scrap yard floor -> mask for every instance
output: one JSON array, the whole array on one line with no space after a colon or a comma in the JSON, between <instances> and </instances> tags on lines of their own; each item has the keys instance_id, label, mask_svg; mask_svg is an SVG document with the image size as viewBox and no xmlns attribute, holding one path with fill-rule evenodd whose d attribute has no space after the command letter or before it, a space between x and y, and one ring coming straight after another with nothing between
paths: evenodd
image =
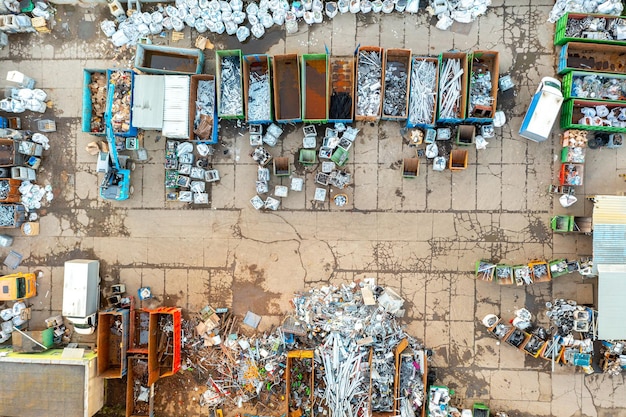
<instances>
[{"instance_id":1,"label":"scrap yard floor","mask_svg":"<svg viewBox=\"0 0 626 417\"><path fill-rule=\"evenodd\" d=\"M541 77L555 75L554 25L546 22L553 0L494 1L487 14L469 25L455 24L450 31L439 31L423 10L417 15L340 15L330 22L309 27L301 22L298 34L286 37L283 30L269 31L262 40L240 45L235 38L208 36L216 49L243 49L244 53L323 53L326 44L334 56L351 56L358 44L411 48L413 53L435 55L448 50L499 50L501 73L510 73L516 88L497 102L509 119L484 150L469 149L469 167L463 172L435 172L422 156L418 178L402 178L402 159L416 154L400 137L401 123L354 124L360 129L347 166L353 178L345 208L313 201L315 168L307 168L304 192L290 192L277 212L257 212L250 204L257 173L245 129L223 120L213 166L220 171L220 181L210 186L210 205L195 209L182 203L166 203L164 189L164 139L148 133L143 141L150 158L132 173L133 194L128 201L110 202L99 199L95 157L84 150L95 137L81 132L82 68L127 68L132 64L130 51L116 51L98 28L100 20L111 17L105 4L92 8L60 6L52 34L10 35L10 46L0 52L3 70L16 69L35 79L50 99L58 131L50 134L51 148L38 175L39 182L52 184L56 199L42 211L40 236L17 238L12 248L24 256L20 270L43 269L31 323L40 327L46 317L60 313L64 261L76 258L95 258L102 262L103 289L119 279L132 295L141 286L149 286L155 298L143 302L143 306L177 305L192 313L204 306L229 307L242 316L248 309L262 316L261 328L277 325L294 291L375 276L380 284L399 290L406 302L408 331L433 350L432 366L437 368L438 382L454 388L461 406L481 401L512 416L626 416L626 388L622 377L586 376L570 367L551 369L548 362L530 357L490 337L480 321L489 312L510 319L517 308L526 307L546 326L545 303L557 297L573 299L592 282L574 274L524 288L474 281L474 262L484 257L515 265L535 259L573 258L591 254L591 237L552 234L548 221L555 212L589 216L592 206L582 195L624 193L626 184L618 175L626 173L626 149L588 149L584 185L575 190L579 200L570 210L562 209L547 187L557 182L558 128L547 143L536 144L517 136L521 120ZM203 387L189 381L189 373L180 374L188 388L170 396L157 392L155 407L159 415L178 416L206 415L197 402ZM271 154L293 157L302 140L301 125L286 128L287 132ZM193 46L197 34L186 29L181 41L156 37L153 42L182 47ZM214 72L214 49L206 49L206 72ZM21 115L32 127L39 115ZM297 174L303 178L306 169L297 166Z\"/></svg>"}]
</instances>

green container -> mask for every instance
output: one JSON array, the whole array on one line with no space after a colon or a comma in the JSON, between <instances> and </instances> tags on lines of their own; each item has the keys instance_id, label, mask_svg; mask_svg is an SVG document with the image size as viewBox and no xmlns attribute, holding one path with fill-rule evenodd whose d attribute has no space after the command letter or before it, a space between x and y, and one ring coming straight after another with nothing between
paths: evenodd
<instances>
[{"instance_id":1,"label":"green container","mask_svg":"<svg viewBox=\"0 0 626 417\"><path fill-rule=\"evenodd\" d=\"M568 215L560 215L552 217L551 222L551 227L553 231L558 232L571 232L573 229L574 222L573 220L574 216Z\"/></svg>"},{"instance_id":2,"label":"green container","mask_svg":"<svg viewBox=\"0 0 626 417\"><path fill-rule=\"evenodd\" d=\"M626 41L612 40L599 40L586 38L570 37L566 37L566 32L568 19L572 19L581 20L587 17L598 17L606 19L607 25L616 19L620 19L620 16L593 14L571 13L566 13L556 22L554 45L563 45L568 42L584 42L598 44L626 45Z\"/></svg>"},{"instance_id":3,"label":"green container","mask_svg":"<svg viewBox=\"0 0 626 417\"><path fill-rule=\"evenodd\" d=\"M501 264L497 264L495 270L495 278L500 285L511 285L514 283L513 272L513 267L509 265Z\"/></svg>"},{"instance_id":4,"label":"green container","mask_svg":"<svg viewBox=\"0 0 626 417\"><path fill-rule=\"evenodd\" d=\"M567 261L564 259L555 259L557 260L553 260L549 261L549 265L550 273L553 278L564 275L571 272L571 271L568 270Z\"/></svg>"},{"instance_id":5,"label":"green container","mask_svg":"<svg viewBox=\"0 0 626 417\"><path fill-rule=\"evenodd\" d=\"M610 81L615 81L623 83L626 83L626 74L621 74L587 71L571 71L563 76L562 85L562 90L564 99L570 99L570 98L587 100L602 101L617 101L613 98L607 97L596 97L592 99L576 96L573 91L573 87L576 80L589 76L597 76L599 80L603 83ZM626 87L622 87L622 96L626 96Z\"/></svg>"},{"instance_id":6,"label":"green container","mask_svg":"<svg viewBox=\"0 0 626 417\"><path fill-rule=\"evenodd\" d=\"M245 119L243 85L243 58L241 50L218 50L216 53L216 83L217 101L218 117L225 119ZM224 113L221 108L222 76L222 59L226 57L233 57L233 56L239 59L239 88L242 92L241 97L241 102L240 111L228 114Z\"/></svg>"},{"instance_id":7,"label":"green container","mask_svg":"<svg viewBox=\"0 0 626 417\"><path fill-rule=\"evenodd\" d=\"M334 162L339 166L342 166L347 162L348 158L348 151L340 147L337 147L335 151L333 153L330 159Z\"/></svg>"},{"instance_id":8,"label":"green container","mask_svg":"<svg viewBox=\"0 0 626 417\"><path fill-rule=\"evenodd\" d=\"M475 272L476 278L485 281L493 281L494 276L496 268L496 265L486 260L480 260L475 262Z\"/></svg>"},{"instance_id":9,"label":"green container","mask_svg":"<svg viewBox=\"0 0 626 417\"><path fill-rule=\"evenodd\" d=\"M304 165L312 165L316 163L317 163L317 155L316 150L312 149L301 149L299 153L299 162L303 164Z\"/></svg>"},{"instance_id":10,"label":"green container","mask_svg":"<svg viewBox=\"0 0 626 417\"><path fill-rule=\"evenodd\" d=\"M489 417L490 413L490 410L485 404L481 403L474 403L473 408L473 417Z\"/></svg>"},{"instance_id":11,"label":"green container","mask_svg":"<svg viewBox=\"0 0 626 417\"><path fill-rule=\"evenodd\" d=\"M610 126L595 126L578 124L579 120L583 117L580 111L581 108L586 107L593 107L603 105L607 106L611 112L615 108L626 108L626 102L618 101L583 100L581 99L571 99L564 102L561 112L561 120L560 125L562 129L575 129L617 133L626 133L626 128Z\"/></svg>"}]
</instances>

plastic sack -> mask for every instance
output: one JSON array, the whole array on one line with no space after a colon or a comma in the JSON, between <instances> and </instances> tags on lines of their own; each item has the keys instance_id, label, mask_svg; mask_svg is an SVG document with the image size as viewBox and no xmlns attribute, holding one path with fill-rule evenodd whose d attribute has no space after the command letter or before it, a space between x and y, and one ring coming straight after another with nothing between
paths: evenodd
<instances>
[{"instance_id":1,"label":"plastic sack","mask_svg":"<svg viewBox=\"0 0 626 417\"><path fill-rule=\"evenodd\" d=\"M115 23L109 20L105 20L100 23L100 27L105 36L110 37L116 32L116 28Z\"/></svg>"},{"instance_id":2,"label":"plastic sack","mask_svg":"<svg viewBox=\"0 0 626 417\"><path fill-rule=\"evenodd\" d=\"M437 157L438 155L438 148L437 144L433 142L433 143L427 145L425 152L427 158L431 159Z\"/></svg>"},{"instance_id":3,"label":"plastic sack","mask_svg":"<svg viewBox=\"0 0 626 417\"><path fill-rule=\"evenodd\" d=\"M411 13L413 14L418 12L419 6L419 0L408 0L405 10L405 12Z\"/></svg>"},{"instance_id":4,"label":"plastic sack","mask_svg":"<svg viewBox=\"0 0 626 417\"><path fill-rule=\"evenodd\" d=\"M41 144L46 151L50 148L49 141L48 137L42 134L37 132L32 135L32 139L31 140L36 143Z\"/></svg>"},{"instance_id":5,"label":"plastic sack","mask_svg":"<svg viewBox=\"0 0 626 417\"><path fill-rule=\"evenodd\" d=\"M254 37L258 39L262 37L265 33L265 29L263 25L259 24L255 24L257 25L253 25L251 29L251 32Z\"/></svg>"},{"instance_id":6,"label":"plastic sack","mask_svg":"<svg viewBox=\"0 0 626 417\"><path fill-rule=\"evenodd\" d=\"M246 26L242 26L237 29L236 34L237 37L240 43L241 42L242 43L246 41L250 35L250 31Z\"/></svg>"},{"instance_id":7,"label":"plastic sack","mask_svg":"<svg viewBox=\"0 0 626 417\"><path fill-rule=\"evenodd\" d=\"M436 27L441 30L448 30L453 23L453 20L448 15L444 14L440 14L438 17L438 22L436 23Z\"/></svg>"},{"instance_id":8,"label":"plastic sack","mask_svg":"<svg viewBox=\"0 0 626 417\"><path fill-rule=\"evenodd\" d=\"M13 311L10 307L9 309L4 309L0 311L0 318L5 321L11 320L13 316L14 316Z\"/></svg>"},{"instance_id":9,"label":"plastic sack","mask_svg":"<svg viewBox=\"0 0 626 417\"><path fill-rule=\"evenodd\" d=\"M477 135L475 138L475 145L477 150L482 150L487 148L488 143L482 135Z\"/></svg>"}]
</instances>

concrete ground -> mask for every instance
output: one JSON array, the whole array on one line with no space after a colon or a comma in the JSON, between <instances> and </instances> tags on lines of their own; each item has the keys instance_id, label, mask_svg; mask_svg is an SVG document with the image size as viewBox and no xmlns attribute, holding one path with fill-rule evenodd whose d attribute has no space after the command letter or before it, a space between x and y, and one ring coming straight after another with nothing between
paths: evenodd
<instances>
[{"instance_id":1,"label":"concrete ground","mask_svg":"<svg viewBox=\"0 0 626 417\"><path fill-rule=\"evenodd\" d=\"M546 189L557 180L559 137L538 145L517 135L524 112L541 77L555 74L554 25L545 22L553 4L551 0L494 1L487 14L470 25L455 24L450 31L439 31L424 11L414 16L337 16L333 21L309 28L301 24L297 35L286 37L282 31L269 32L264 40L239 45L235 38L208 36L217 49L242 48L245 53L323 52L326 45L333 55L352 55L358 44L411 48L414 53L435 55L448 50L499 50L501 74L511 73L516 91L498 101L509 120L485 150L470 149L469 168L462 172L434 172L424 157L417 179L402 179L400 160L416 153L401 140L399 123L356 124L360 131L347 166L355 183L348 189L349 205L340 209L331 203L313 203L313 170L293 165L296 174L307 179L304 192L291 192L277 212L256 212L250 205L257 170L244 129L224 121L213 163L223 178L210 189L211 202L207 208L194 209L179 203L164 202L164 140L148 133L144 142L151 160L138 166L131 179L136 193L125 202L106 202L98 198L95 159L84 150L94 137L81 132L82 69L131 66L131 53L115 51L99 30L98 22L109 15L106 6L89 9L61 5L52 35L10 36L11 45L0 52L3 69L17 69L36 79L50 96L59 132L50 134L51 146L40 172L40 182L52 184L56 197L41 219L41 234L36 237L17 237L13 249L25 255L21 270L40 268L46 272L34 301L33 326L61 310L63 262L80 256L102 260L105 284L122 281L131 293L141 286L150 286L156 297L143 305L178 305L193 313L206 304L231 307L238 314L251 310L263 316L262 325L278 324L294 290L374 276L382 284L400 290L408 305L407 330L434 350L433 364L441 382L455 389L460 406L482 401L513 416L626 416L626 388L623 377L585 376L569 367L552 370L547 362L529 357L489 337L480 321L488 312L511 318L515 309L525 306L546 325L542 305L556 297L575 298L582 280L573 274L528 287L505 287L473 280L474 262L482 257L516 265L534 259L572 258L591 254L591 237L554 235L548 222L554 213L590 214L591 207L582 194L614 194L626 191L626 184L617 174L626 172L626 149L588 150L584 186L576 190L580 202L566 211ZM157 400L158 415L202 415L191 391L189 397ZM290 127L281 144L270 152L293 159L301 139L300 126ZM197 35L186 31L182 42L155 38L154 42L189 48ZM206 50L206 73L214 70L213 50Z\"/></svg>"}]
</instances>

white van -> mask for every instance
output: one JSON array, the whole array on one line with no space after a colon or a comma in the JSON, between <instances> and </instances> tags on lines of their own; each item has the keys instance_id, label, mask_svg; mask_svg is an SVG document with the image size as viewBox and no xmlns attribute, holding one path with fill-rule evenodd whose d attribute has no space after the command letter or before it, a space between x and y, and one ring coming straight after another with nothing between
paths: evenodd
<instances>
[{"instance_id":1,"label":"white van","mask_svg":"<svg viewBox=\"0 0 626 417\"><path fill-rule=\"evenodd\" d=\"M538 142L543 142L548 138L552 129L554 123L558 116L563 100L563 95L561 91L561 84L559 80L551 77L543 77L539 86L532 98L531 103L520 128L519 133L522 137Z\"/></svg>"},{"instance_id":2,"label":"white van","mask_svg":"<svg viewBox=\"0 0 626 417\"><path fill-rule=\"evenodd\" d=\"M68 321L72 323L76 332L80 334L92 334L95 330L97 323L97 314L99 309L100 299L100 289L99 260L76 259L65 262L63 295L62 314Z\"/></svg>"}]
</instances>

